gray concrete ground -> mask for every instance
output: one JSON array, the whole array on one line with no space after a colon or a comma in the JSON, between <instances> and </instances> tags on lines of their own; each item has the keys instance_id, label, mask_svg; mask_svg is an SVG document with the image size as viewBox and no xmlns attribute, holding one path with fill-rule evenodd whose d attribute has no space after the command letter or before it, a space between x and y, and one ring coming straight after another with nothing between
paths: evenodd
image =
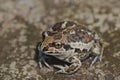
<instances>
[{"instance_id":1,"label":"gray concrete ground","mask_svg":"<svg viewBox=\"0 0 120 80\"><path fill-rule=\"evenodd\" d=\"M0 80L120 80L120 1L118 0L0 0ZM85 67L87 66L82 66L81 68L76 74L72 75L65 75L57 74L57 75L52 72L44 74L39 73L39 68L37 63L34 59L35 53L34 49L35 49L37 42L41 41L41 33L46 30L49 30L56 22L61 21L63 21L66 20L74 21L80 24L84 24L88 26L88 28L94 31L95 31L101 35L104 41L105 49L102 63L98 63L96 64L91 68Z\"/></svg>"}]
</instances>

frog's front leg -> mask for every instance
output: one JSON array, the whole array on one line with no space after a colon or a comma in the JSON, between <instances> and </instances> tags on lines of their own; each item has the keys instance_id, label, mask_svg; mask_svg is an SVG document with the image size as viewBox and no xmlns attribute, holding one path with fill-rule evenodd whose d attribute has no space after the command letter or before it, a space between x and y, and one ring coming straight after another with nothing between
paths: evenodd
<instances>
[{"instance_id":1,"label":"frog's front leg","mask_svg":"<svg viewBox=\"0 0 120 80\"><path fill-rule=\"evenodd\" d=\"M54 67L61 69L55 73L58 73L69 74L73 74L74 73L79 69L81 65L81 61L79 59L75 58L73 58L72 63L71 65L64 65L66 66L58 65L54 65Z\"/></svg>"},{"instance_id":2,"label":"frog's front leg","mask_svg":"<svg viewBox=\"0 0 120 80\"><path fill-rule=\"evenodd\" d=\"M92 50L93 53L91 59L92 61L90 65L91 67L96 61L97 63L97 60L101 62L102 60L103 53L104 49L102 44L101 46L98 42L96 45L95 43L95 46Z\"/></svg>"}]
</instances>

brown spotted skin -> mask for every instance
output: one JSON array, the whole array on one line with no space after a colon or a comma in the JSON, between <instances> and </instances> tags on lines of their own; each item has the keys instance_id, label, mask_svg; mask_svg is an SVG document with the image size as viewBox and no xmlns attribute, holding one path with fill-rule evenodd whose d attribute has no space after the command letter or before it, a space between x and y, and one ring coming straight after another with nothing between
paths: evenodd
<instances>
[{"instance_id":1,"label":"brown spotted skin","mask_svg":"<svg viewBox=\"0 0 120 80\"><path fill-rule=\"evenodd\" d=\"M87 43L94 39L93 34L92 35L91 31L87 30L89 29L83 28L79 25L78 27L75 27L70 30L69 31L68 35L67 33L68 37L68 40L71 41L75 42L78 41L78 42L81 41L85 43ZM71 34L70 35L70 31L74 31L75 33L76 34ZM89 35L89 33L90 33L90 34Z\"/></svg>"},{"instance_id":2,"label":"brown spotted skin","mask_svg":"<svg viewBox=\"0 0 120 80\"><path fill-rule=\"evenodd\" d=\"M60 31L65 29L74 25L78 25L77 24L71 21L65 21L57 23L52 27L53 32L54 31ZM64 26L65 25L65 27L61 27Z\"/></svg>"},{"instance_id":3,"label":"brown spotted skin","mask_svg":"<svg viewBox=\"0 0 120 80\"><path fill-rule=\"evenodd\" d=\"M103 43L100 37L98 35L96 38L96 35L98 34L94 33L88 29L84 26L82 25L78 25L75 23L71 21L65 21L57 23L52 27L52 31L47 31L43 32L43 41L41 43L41 47L40 45L41 50L44 54L51 55L61 60L71 63L73 63L73 61L81 60L85 59L90 55L95 55L95 56L92 63L90 64L94 64L99 57L100 57L100 60L103 52L103 47L102 43ZM76 67L80 65L80 61L79 63L78 61L79 65L75 66L73 66L78 68L80 67ZM75 60L70 60L71 58L74 59L75 57ZM78 70L76 69L74 70L72 71L74 72L76 70Z\"/></svg>"}]
</instances>

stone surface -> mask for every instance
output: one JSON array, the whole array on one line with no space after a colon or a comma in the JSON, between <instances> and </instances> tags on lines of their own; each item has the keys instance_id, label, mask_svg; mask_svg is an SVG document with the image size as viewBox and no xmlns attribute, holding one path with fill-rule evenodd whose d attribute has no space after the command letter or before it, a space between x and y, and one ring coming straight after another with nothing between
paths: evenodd
<instances>
[{"instance_id":1,"label":"stone surface","mask_svg":"<svg viewBox=\"0 0 120 80\"><path fill-rule=\"evenodd\" d=\"M119 38L120 30L120 1L118 0L106 0L108 1L102 0L0 0L0 80L62 80L60 79L67 80L120 80L120 36ZM78 23L84 24L88 26L88 28L99 33L104 40L105 52L104 50L103 61L100 63L95 64L92 68L90 68L85 65L81 67L81 68L76 74L70 75L55 74L52 72L44 74L40 73L38 65L34 58L35 54L34 50L36 46L37 42L41 41L41 34L44 30L48 30L54 24L59 21L63 21L64 20L69 20L74 21Z\"/></svg>"}]
</instances>

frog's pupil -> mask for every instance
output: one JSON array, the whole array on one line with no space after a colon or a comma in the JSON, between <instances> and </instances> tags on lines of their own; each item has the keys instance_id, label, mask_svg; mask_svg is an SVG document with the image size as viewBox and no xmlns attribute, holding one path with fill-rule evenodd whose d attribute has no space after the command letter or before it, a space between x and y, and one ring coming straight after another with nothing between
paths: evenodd
<instances>
[{"instance_id":1,"label":"frog's pupil","mask_svg":"<svg viewBox=\"0 0 120 80\"><path fill-rule=\"evenodd\" d=\"M55 48L56 47L58 49L62 47L61 44L56 44Z\"/></svg>"},{"instance_id":2,"label":"frog's pupil","mask_svg":"<svg viewBox=\"0 0 120 80\"><path fill-rule=\"evenodd\" d=\"M63 44L54 42L53 41L52 46L58 49L62 47L62 45Z\"/></svg>"}]
</instances>

